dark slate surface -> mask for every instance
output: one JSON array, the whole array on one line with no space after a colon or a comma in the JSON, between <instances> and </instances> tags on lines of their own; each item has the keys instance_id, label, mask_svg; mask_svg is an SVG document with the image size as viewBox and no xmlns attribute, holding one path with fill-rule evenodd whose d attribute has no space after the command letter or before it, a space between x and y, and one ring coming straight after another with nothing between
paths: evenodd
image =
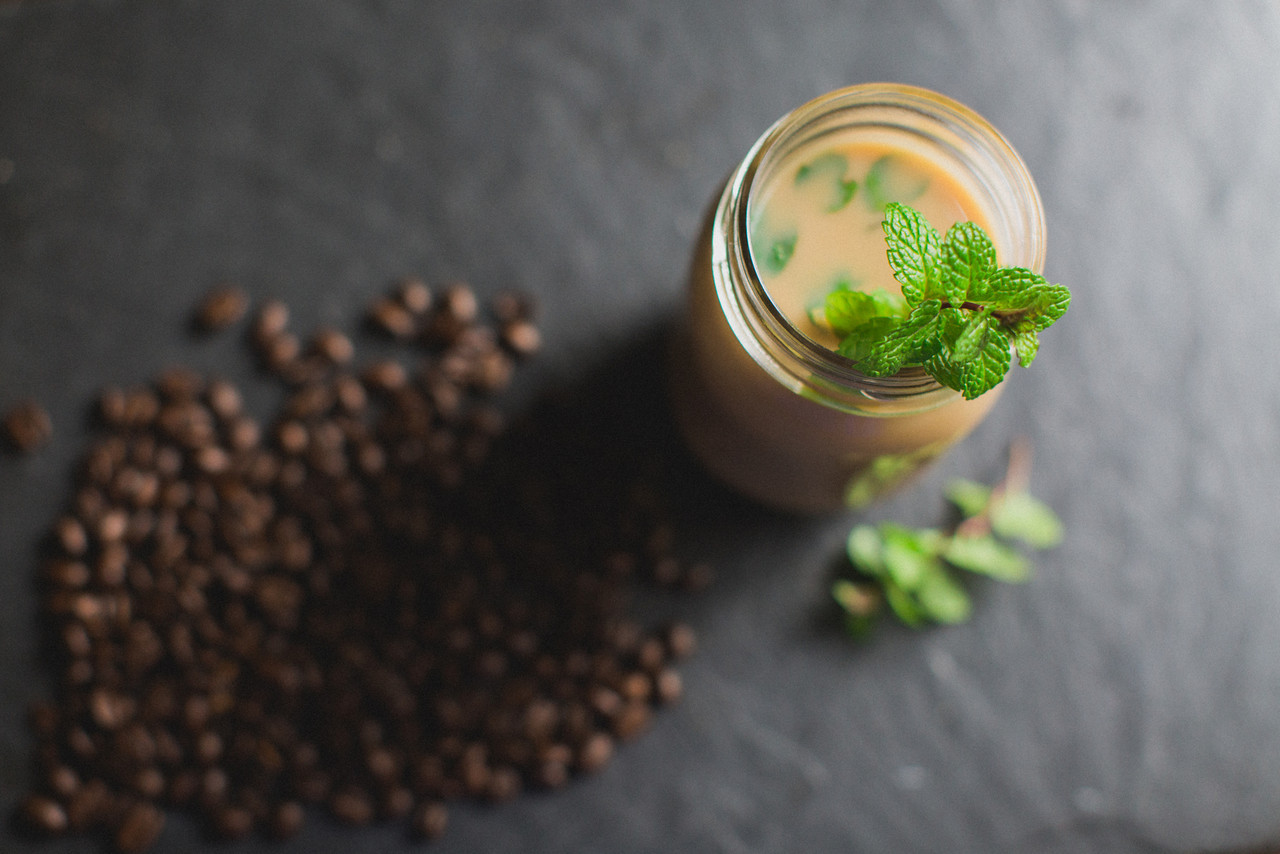
<instances>
[{"instance_id":1,"label":"dark slate surface","mask_svg":"<svg viewBox=\"0 0 1280 854\"><path fill-rule=\"evenodd\" d=\"M604 398L662 421L654 336L676 308L694 228L716 184L772 119L809 97L850 82L889 79L935 87L977 108L1013 140L1037 177L1049 216L1049 277L1073 287L1076 301L1031 372L1017 376L993 416L925 481L869 514L934 523L945 476L994 477L1010 436L1027 434L1038 452L1033 487L1064 516L1070 534L1027 587L981 586L969 625L921 634L889 629L867 648L850 647L821 618L828 567L848 520L786 520L736 503L687 474L714 522L693 544L716 559L720 579L705 595L658 600L698 628L702 647L684 669L688 695L598 776L499 808L459 807L436 851L705 852L1141 852L1241 848L1280 836L1280 488L1280 240L1280 14L1273 2L1124 2L674 2L64 2L0 2L0 408L36 395L58 426L54 443L32 458L0 460L0 806L9 812L28 782L24 708L47 684L36 658L33 569L37 540L62 503L88 400L101 384L139 382L177 358L206 368L245 364L233 339L194 344L181 327L198 294L223 276L293 302L302 325L347 321L395 276L464 277L486 294L516 284L541 298L548 353L531 380L537 390L599 372ZM408 851L399 829L341 830L318 820L290 844L210 845L183 820L169 823L159 851ZM86 839L33 844L1 829L0 850L51 853L96 850Z\"/></svg>"}]
</instances>

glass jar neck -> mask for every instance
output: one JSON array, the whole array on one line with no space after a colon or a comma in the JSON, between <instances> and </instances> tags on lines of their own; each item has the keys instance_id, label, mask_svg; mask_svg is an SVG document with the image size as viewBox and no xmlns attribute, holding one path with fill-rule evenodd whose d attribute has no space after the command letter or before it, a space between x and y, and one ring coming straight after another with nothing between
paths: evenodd
<instances>
[{"instance_id":1,"label":"glass jar neck","mask_svg":"<svg viewBox=\"0 0 1280 854\"><path fill-rule=\"evenodd\" d=\"M869 415L896 415L924 411L956 399L959 393L941 386L920 368L909 368L889 377L872 377L858 371L851 361L802 333L778 306L763 283L750 249L748 210L751 202L790 153L826 137L864 140L916 153L936 162L971 195L984 215L1001 263L1042 272L1045 246L1043 207L1030 173L1014 149L995 128L965 106L928 90L895 84L865 84L831 92L802 106L782 118L757 141L728 182L715 213L712 238L713 276L721 305L736 337L756 362L780 382L797 393L834 408Z\"/></svg>"}]
</instances>

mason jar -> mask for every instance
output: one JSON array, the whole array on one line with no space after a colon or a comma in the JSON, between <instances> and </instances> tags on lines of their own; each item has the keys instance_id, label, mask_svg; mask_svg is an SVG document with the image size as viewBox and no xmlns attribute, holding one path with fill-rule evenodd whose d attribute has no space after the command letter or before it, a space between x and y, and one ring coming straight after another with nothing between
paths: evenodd
<instances>
[{"instance_id":1,"label":"mason jar","mask_svg":"<svg viewBox=\"0 0 1280 854\"><path fill-rule=\"evenodd\" d=\"M1036 187L1023 161L1004 137L974 111L940 94L906 85L875 83L844 88L817 98L781 118L752 147L727 182L705 222L693 257L687 308L673 340L669 370L674 415L688 446L712 473L743 494L775 508L807 513L861 506L901 484L976 427L998 399L1001 385L970 401L913 366L885 378L866 375L806 325L771 292L752 246L760 201L774 184L792 174L799 159L825 146L872 145L928 165L967 195L971 218L984 226L996 248L998 263L1042 272L1045 250L1043 211ZM951 223L933 223L941 233Z\"/></svg>"}]
</instances>

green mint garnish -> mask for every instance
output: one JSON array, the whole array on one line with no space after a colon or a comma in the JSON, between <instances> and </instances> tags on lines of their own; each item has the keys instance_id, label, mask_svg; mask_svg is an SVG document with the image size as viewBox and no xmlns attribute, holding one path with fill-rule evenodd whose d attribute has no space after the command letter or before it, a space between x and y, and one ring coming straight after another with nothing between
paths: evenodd
<instances>
[{"instance_id":1,"label":"green mint garnish","mask_svg":"<svg viewBox=\"0 0 1280 854\"><path fill-rule=\"evenodd\" d=\"M964 519L950 531L927 528L912 528L891 522L857 525L849 534L846 545L848 572L834 582L830 591L843 612L847 629L856 637L866 636L886 609L910 627L964 622L972 612L969 596L957 572L961 570L1006 582L1026 581L1033 567L1026 555L1008 541L1018 541L1024 548L1045 549L1060 543L1063 526L1051 509L1028 493L1029 451L1020 441L1011 448L1009 469L1003 481L994 487L960 479L948 484L946 494Z\"/></svg>"},{"instance_id":2,"label":"green mint garnish","mask_svg":"<svg viewBox=\"0 0 1280 854\"><path fill-rule=\"evenodd\" d=\"M823 310L829 326L841 339L838 352L855 361L859 369L872 376L889 376L908 366L920 366L941 384L960 391L966 399L975 399L1004 379L1016 350L1019 365L1030 366L1038 351L1038 333L1064 315L1070 303L1070 291L1025 268L997 266L994 245L983 229L974 222L956 223L942 237L917 210L895 201L887 204L883 223L889 263L902 291L903 302L863 302L853 311L844 292L831 293Z\"/></svg>"}]
</instances>

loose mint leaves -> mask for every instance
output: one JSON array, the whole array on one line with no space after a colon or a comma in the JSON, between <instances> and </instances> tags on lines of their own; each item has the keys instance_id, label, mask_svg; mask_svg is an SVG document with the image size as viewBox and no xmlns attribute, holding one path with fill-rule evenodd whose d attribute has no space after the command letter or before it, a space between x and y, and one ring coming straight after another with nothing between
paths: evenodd
<instances>
[{"instance_id":1,"label":"loose mint leaves","mask_svg":"<svg viewBox=\"0 0 1280 854\"><path fill-rule=\"evenodd\" d=\"M877 212L884 211L891 201L911 201L922 195L928 189L929 179L916 175L896 157L887 154L873 162L864 181L865 190L864 201L870 209Z\"/></svg>"},{"instance_id":2,"label":"loose mint leaves","mask_svg":"<svg viewBox=\"0 0 1280 854\"><path fill-rule=\"evenodd\" d=\"M853 310L848 293L832 292L824 309L829 325L841 339L838 352L855 361L859 369L872 376L889 376L908 366L920 366L942 384L960 391L966 399L974 399L998 384L1008 372L1015 352L1020 366L1030 366L1039 349L1038 333L1058 320L1070 306L1070 291L1023 267L998 267L993 243L983 229L974 222L957 223L942 237L919 212L899 202L887 203L883 223L889 263L902 291L902 302L882 298L859 302Z\"/></svg>"},{"instance_id":3,"label":"loose mint leaves","mask_svg":"<svg viewBox=\"0 0 1280 854\"><path fill-rule=\"evenodd\" d=\"M846 544L848 570L832 584L831 594L843 613L847 629L856 637L865 637L886 610L910 627L964 622L971 614L970 598L962 582L961 571L1005 582L1020 582L1029 579L1033 567L1025 550L1051 548L1062 540L1062 524L1051 509L1026 491L1031 456L1025 443L1018 442L1011 448L1008 472L1001 483L993 487L967 480L956 480L947 485L946 494L963 518L950 532L932 528L912 528L893 522L857 525L849 534Z\"/></svg>"},{"instance_id":4,"label":"loose mint leaves","mask_svg":"<svg viewBox=\"0 0 1280 854\"><path fill-rule=\"evenodd\" d=\"M801 166L796 172L795 183L797 187L813 187L820 195L820 199L823 210L829 213L837 212L847 206L854 196L858 187L857 181L844 178L848 165L847 158L835 152L829 152L820 156L811 162Z\"/></svg>"}]
</instances>

